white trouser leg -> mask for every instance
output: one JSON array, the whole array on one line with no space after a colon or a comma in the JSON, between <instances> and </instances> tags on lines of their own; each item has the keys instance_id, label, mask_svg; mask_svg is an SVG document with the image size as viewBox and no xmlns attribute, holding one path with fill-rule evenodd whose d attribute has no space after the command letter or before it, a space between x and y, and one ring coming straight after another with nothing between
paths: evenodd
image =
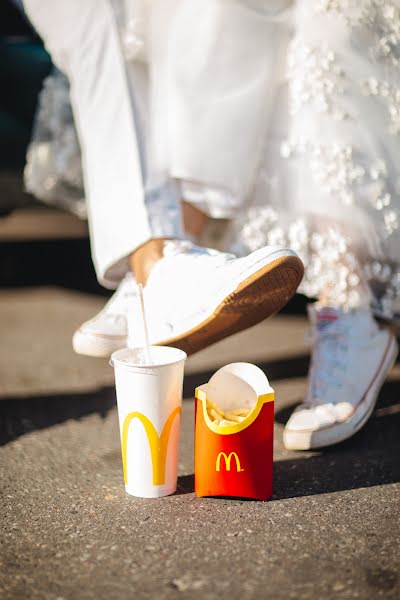
<instances>
[{"instance_id":1,"label":"white trouser leg","mask_svg":"<svg viewBox=\"0 0 400 600\"><path fill-rule=\"evenodd\" d=\"M154 159L150 139L150 130L151 126L149 110L150 98L150 86L148 65L138 61L127 61L126 67L133 99L133 109L135 116L137 138L143 166L145 193L145 202L153 238L177 238L182 237L181 216L181 192L179 184L166 173L157 168Z\"/></svg>"},{"instance_id":2,"label":"white trouser leg","mask_svg":"<svg viewBox=\"0 0 400 600\"><path fill-rule=\"evenodd\" d=\"M67 74L71 85L71 99L82 151L85 188L87 199L93 258L99 281L113 288L127 269L127 256L139 246L153 237L177 237L180 233L180 218L178 206L178 195L172 183L164 181L151 182L146 194L162 207L166 199L175 208L162 219L158 216L153 220L145 204L146 172L145 159L138 144L134 106L124 57L113 7L112 0L24 0L24 6L29 17L43 39L57 66Z\"/></svg>"},{"instance_id":3,"label":"white trouser leg","mask_svg":"<svg viewBox=\"0 0 400 600\"><path fill-rule=\"evenodd\" d=\"M152 114L154 154L157 165L176 178L227 192L227 197L242 200L251 190L259 163L273 104L277 73L283 56L281 25L286 23L291 4L291 0L275 0L268 2L261 0L152 0L151 56L152 60Z\"/></svg>"}]
</instances>

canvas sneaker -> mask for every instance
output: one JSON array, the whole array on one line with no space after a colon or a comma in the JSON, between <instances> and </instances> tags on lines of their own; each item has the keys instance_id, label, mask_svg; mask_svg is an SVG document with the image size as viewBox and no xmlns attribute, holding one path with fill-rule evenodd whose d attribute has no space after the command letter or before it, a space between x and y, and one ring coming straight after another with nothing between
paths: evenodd
<instances>
[{"instance_id":1,"label":"canvas sneaker","mask_svg":"<svg viewBox=\"0 0 400 600\"><path fill-rule=\"evenodd\" d=\"M197 246L190 242L173 240L165 243L164 255L153 267L144 290L144 297L148 321L150 343L175 346L191 354L228 336L252 326L279 311L294 294L302 278L304 269L301 261L293 251L279 247L264 247L243 258L237 258L233 255ZM139 309L130 313L128 323L129 334L128 345L132 347L143 345L143 329Z\"/></svg>"},{"instance_id":2,"label":"canvas sneaker","mask_svg":"<svg viewBox=\"0 0 400 600\"><path fill-rule=\"evenodd\" d=\"M129 310L134 310L135 306L135 297L137 293L137 288L135 280L132 274L128 273L120 283L117 289L105 306L95 317L84 323L80 327L75 333L72 341L74 349L76 353L96 357L110 357L113 352L119 349L126 347L128 331L127 318Z\"/></svg>"},{"instance_id":3,"label":"canvas sneaker","mask_svg":"<svg viewBox=\"0 0 400 600\"><path fill-rule=\"evenodd\" d=\"M317 448L335 444L348 438L362 428L372 414L378 395L387 375L397 358L398 348L395 338L389 331L379 327L368 308L345 312L332 308L309 304L309 314L311 322L313 345L306 400L292 414L284 429L284 443L287 449L302 450Z\"/></svg>"}]
</instances>

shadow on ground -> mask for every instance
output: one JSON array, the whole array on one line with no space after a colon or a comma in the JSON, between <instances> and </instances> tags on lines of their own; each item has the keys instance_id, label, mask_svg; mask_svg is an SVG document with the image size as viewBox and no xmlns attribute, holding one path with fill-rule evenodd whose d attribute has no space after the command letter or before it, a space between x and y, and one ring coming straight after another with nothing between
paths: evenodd
<instances>
[{"instance_id":1,"label":"shadow on ground","mask_svg":"<svg viewBox=\"0 0 400 600\"><path fill-rule=\"evenodd\" d=\"M363 430L347 441L335 447L328 448L315 455L304 458L301 454L297 459L277 460L274 464L274 493L273 500L279 500L293 497L310 496L332 492L396 483L400 481L400 469L398 457L400 453L400 447L398 434L400 423L400 406L399 411L396 415L374 415Z\"/></svg>"},{"instance_id":2,"label":"shadow on ground","mask_svg":"<svg viewBox=\"0 0 400 600\"><path fill-rule=\"evenodd\" d=\"M377 410L364 429L349 440L337 446L312 454L298 453L296 457L285 460L277 458L274 462L274 493L272 501L298 497L316 495L400 482L400 466L398 458L400 454L399 430L400 426L400 406L392 395L397 387L387 383L384 389L384 401L378 403ZM194 475L186 475L179 478L177 494L191 493L194 488Z\"/></svg>"},{"instance_id":3,"label":"shadow on ground","mask_svg":"<svg viewBox=\"0 0 400 600\"><path fill-rule=\"evenodd\" d=\"M112 386L91 393L79 394L63 394L33 397L32 396L0 398L0 446L5 444L26 433L59 424L69 419L79 419L87 415L96 413L105 417L109 411L116 403L115 390ZM307 356L300 356L291 358L272 361L259 366L268 372L270 378L277 380L285 378L300 377L306 374L308 362ZM192 398L194 389L209 379L214 371L207 371L186 375L185 377L183 394L185 398Z\"/></svg>"},{"instance_id":4,"label":"shadow on ground","mask_svg":"<svg viewBox=\"0 0 400 600\"><path fill-rule=\"evenodd\" d=\"M400 452L400 422L399 381L388 381L383 388L374 414L364 429L349 440L339 445L317 453L289 453L282 451L276 454L274 470L274 501L292 497L309 496L332 492L393 483L400 481L400 467L398 459ZM96 413L104 417L116 404L114 388L106 388L91 394L62 395L33 398L13 398L3 399L0 403L0 445L4 445L26 433L58 424L70 419L79 419L87 415ZM185 494L193 492L194 484L193 475L186 475L179 478L178 485L178 494ZM292 377L303 375L307 366L307 357L298 357L290 362L294 368L291 372ZM293 409L293 405L277 411L276 420L278 424L284 424ZM190 389L206 380L207 374L201 373L188 376ZM280 361L268 364L268 373L275 368L274 379L282 368ZM285 378L288 376L287 361L281 361L285 366ZM114 460L120 461L118 453Z\"/></svg>"},{"instance_id":5,"label":"shadow on ground","mask_svg":"<svg viewBox=\"0 0 400 600\"><path fill-rule=\"evenodd\" d=\"M275 489L274 500L293 497L293 490L297 490L295 496L312 495L350 489L400 482L400 438L399 434L400 426L399 381L394 380L386 383L382 389L373 415L364 428L350 439L336 446L324 449L305 458L303 453L299 453L292 459L275 461L274 470ZM276 423L285 424L296 404L277 410L275 417Z\"/></svg>"},{"instance_id":6,"label":"shadow on ground","mask_svg":"<svg viewBox=\"0 0 400 600\"><path fill-rule=\"evenodd\" d=\"M78 419L91 414L98 414L104 418L116 403L115 390L111 387L102 389L92 393L82 394L63 394L35 397L24 397L4 398L0 399L0 447L24 434L56 425L71 419Z\"/></svg>"}]
</instances>

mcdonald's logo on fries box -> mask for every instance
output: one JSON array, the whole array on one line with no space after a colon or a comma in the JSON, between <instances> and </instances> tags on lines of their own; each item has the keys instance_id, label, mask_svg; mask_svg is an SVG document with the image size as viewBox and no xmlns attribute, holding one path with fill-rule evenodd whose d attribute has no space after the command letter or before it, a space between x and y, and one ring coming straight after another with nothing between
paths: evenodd
<instances>
[{"instance_id":1,"label":"mcdonald's logo on fries box","mask_svg":"<svg viewBox=\"0 0 400 600\"><path fill-rule=\"evenodd\" d=\"M246 363L234 363L222 368L211 378L209 383L196 388L195 395L195 491L198 496L223 496L244 497L262 500L268 500L272 495L274 404L274 392L263 372L253 365Z\"/></svg>"}]
</instances>

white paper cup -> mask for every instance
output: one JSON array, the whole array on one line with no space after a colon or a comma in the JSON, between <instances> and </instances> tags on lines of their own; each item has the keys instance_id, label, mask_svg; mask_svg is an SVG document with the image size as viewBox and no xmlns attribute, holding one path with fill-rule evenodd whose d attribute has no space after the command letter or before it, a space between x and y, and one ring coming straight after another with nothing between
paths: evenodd
<instances>
[{"instance_id":1,"label":"white paper cup","mask_svg":"<svg viewBox=\"0 0 400 600\"><path fill-rule=\"evenodd\" d=\"M176 491L177 479L178 453L184 365L187 355L182 351L172 347L163 347L151 346L150 351L151 361L146 360L146 348L122 349L112 354L110 364L114 367L121 441L123 467L126 492L131 495L148 498L169 495Z\"/></svg>"}]
</instances>

